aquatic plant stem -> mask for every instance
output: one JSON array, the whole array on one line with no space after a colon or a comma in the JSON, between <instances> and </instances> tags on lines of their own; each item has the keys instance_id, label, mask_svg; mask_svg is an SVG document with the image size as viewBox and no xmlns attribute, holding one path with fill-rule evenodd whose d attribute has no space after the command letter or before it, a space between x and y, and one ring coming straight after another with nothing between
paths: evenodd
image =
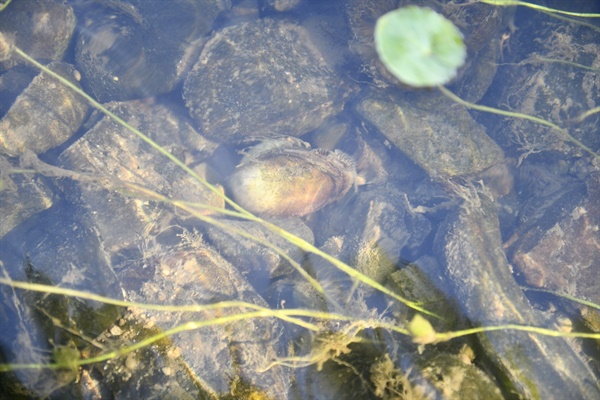
<instances>
[{"instance_id":1,"label":"aquatic plant stem","mask_svg":"<svg viewBox=\"0 0 600 400\"><path fill-rule=\"evenodd\" d=\"M6 2L4 4L0 5L0 12L1 12L13 1L11 0L6 0Z\"/></svg>"},{"instance_id":2,"label":"aquatic plant stem","mask_svg":"<svg viewBox=\"0 0 600 400\"><path fill-rule=\"evenodd\" d=\"M460 337L480 333L499 331L510 331L508 330L534 333L552 337L593 339L598 340L600 339L600 333L576 332L567 332L532 326L509 324L504 325L480 327L457 331L440 333L436 331L435 339L430 343L438 343L448 341Z\"/></svg>"},{"instance_id":3,"label":"aquatic plant stem","mask_svg":"<svg viewBox=\"0 0 600 400\"><path fill-rule=\"evenodd\" d=\"M268 229L306 251L319 255L350 276L384 293L409 307L428 315L438 318L440 317L411 301L396 294L382 285L335 258L323 252L304 240L252 214L230 199L216 187L209 183L181 161L147 136L110 111L78 87L61 76L50 70L15 46L13 51L28 62L56 79L84 98L94 107L125 128L129 130L141 139L173 162L198 181L220 197L238 212L242 218L260 223ZM227 230L232 228L212 218L193 212L189 207L185 208L180 204L180 208L184 209L203 221L223 228ZM319 292L324 293L319 283L311 277L296 263L295 267ZM279 249L275 251L287 260L295 263L286 253ZM253 240L258 240L253 236L241 230L236 233ZM275 245L261 243L275 250ZM167 197L157 194L164 201L168 201Z\"/></svg>"},{"instance_id":4,"label":"aquatic plant stem","mask_svg":"<svg viewBox=\"0 0 600 400\"><path fill-rule=\"evenodd\" d=\"M554 63L566 65L594 72L600 72L600 69L591 67L581 64L566 60L557 59L553 58L549 58L537 55L533 55L533 56L517 64L517 65L528 64Z\"/></svg>"},{"instance_id":5,"label":"aquatic plant stem","mask_svg":"<svg viewBox=\"0 0 600 400\"><path fill-rule=\"evenodd\" d=\"M528 291L538 292L545 293L555 296L564 298L571 301L593 308L600 310L600 304L595 303L591 301L586 300L577 298L567 294L559 293L554 291L537 288L523 287L523 290Z\"/></svg>"},{"instance_id":6,"label":"aquatic plant stem","mask_svg":"<svg viewBox=\"0 0 600 400\"><path fill-rule=\"evenodd\" d=\"M580 123L585 119L595 114L600 113L600 107L596 107L594 108L589 110L585 112L584 112L574 119L573 118L573 122Z\"/></svg>"},{"instance_id":7,"label":"aquatic plant stem","mask_svg":"<svg viewBox=\"0 0 600 400\"><path fill-rule=\"evenodd\" d=\"M384 286L334 257L324 252L294 235L286 231L271 223L264 221L264 225L274 232L283 237L303 250L319 256L328 261L336 267L351 277L370 286L408 306L408 307L439 319L443 319L441 317L434 313L424 309L418 304L402 297L398 295Z\"/></svg>"},{"instance_id":8,"label":"aquatic plant stem","mask_svg":"<svg viewBox=\"0 0 600 400\"><path fill-rule=\"evenodd\" d=\"M586 18L600 18L600 14L594 13L579 13L566 11L547 7L535 4L517 0L477 0L481 3L497 6L521 6L530 8L539 11L550 13L560 14L577 17Z\"/></svg>"},{"instance_id":9,"label":"aquatic plant stem","mask_svg":"<svg viewBox=\"0 0 600 400\"><path fill-rule=\"evenodd\" d=\"M600 33L600 26L595 25L575 18L571 18L566 16L554 13L542 11L542 13L543 13L553 18L573 24L579 25L595 31Z\"/></svg>"},{"instance_id":10,"label":"aquatic plant stem","mask_svg":"<svg viewBox=\"0 0 600 400\"><path fill-rule=\"evenodd\" d=\"M568 133L568 131L544 119L529 115L515 112L508 111L486 106L476 104L465 101L443 86L438 86L438 89L445 95L454 101L468 108L484 112L515 118L527 120L535 123L549 127L559 132L565 136L566 140L570 141L578 146L583 150L596 158L600 158L600 156L587 146Z\"/></svg>"},{"instance_id":11,"label":"aquatic plant stem","mask_svg":"<svg viewBox=\"0 0 600 400\"><path fill-rule=\"evenodd\" d=\"M40 160L32 152L22 155L22 163L32 166L34 170L23 170L29 172L34 171L48 176L65 177L84 182L93 182L99 184L106 189L116 191L124 195L136 198L142 198L170 204L186 212L202 221L217 227L223 230L237 234L271 249L287 261L294 268L320 293L328 298L327 294L323 289L319 282L312 277L294 260L282 249L243 230L231 226L222 221L201 213L198 209L208 210L225 215L236 217L259 223L269 230L305 251L314 253L333 263L333 265L358 281L362 282L394 298L409 307L428 315L438 318L441 318L413 302L398 295L342 262L320 250L304 240L271 223L251 214L243 215L237 212L204 204L186 202L169 198L143 186L134 183L121 181L114 178L104 177L99 177L67 170L44 163Z\"/></svg>"},{"instance_id":12,"label":"aquatic plant stem","mask_svg":"<svg viewBox=\"0 0 600 400\"><path fill-rule=\"evenodd\" d=\"M148 346L160 340L178 333L199 329L209 326L221 325L247 319L262 318L276 318L297 324L317 332L322 328L297 318L302 317L349 322L359 325L363 328L379 328L397 332L409 336L408 330L394 325L376 320L363 320L343 315L304 309L283 309L273 310L248 303L235 301L223 302L206 305L194 305L174 306L128 302L97 295L92 293L46 285L15 281L0 277L0 283L14 288L88 299L108 304L126 307L132 307L150 310L176 312L196 312L228 308L249 308L255 311L238 313L227 316L198 321L190 321L154 335L132 345L124 347L86 359L71 360L67 363L41 364L0 364L0 372L21 369L69 369L74 367L96 363L119 357ZM532 326L509 324L496 326L480 327L456 331L444 332L435 332L427 342L418 342L422 344L430 344L448 341L459 337L488 332L513 330L554 337L568 337L577 338L600 339L600 333L570 332L565 332Z\"/></svg>"},{"instance_id":13,"label":"aquatic plant stem","mask_svg":"<svg viewBox=\"0 0 600 400\"><path fill-rule=\"evenodd\" d=\"M130 125L125 121L109 110L78 87L63 77L49 69L29 56L19 48L15 46L13 50L17 54L36 67L58 80L62 83L81 96L95 108L99 110L108 116L117 123L132 132L145 142L158 151L173 162L187 173L220 197L232 207L241 214L245 215L250 213L225 196L217 187L209 183L184 163L140 131Z\"/></svg>"},{"instance_id":14,"label":"aquatic plant stem","mask_svg":"<svg viewBox=\"0 0 600 400\"><path fill-rule=\"evenodd\" d=\"M111 298L87 292L77 290L27 282L15 281L5 278L0 278L0 284L23 290L34 291L50 294L54 294L85 299L116 306L166 312L202 312L235 308L249 309L264 312L273 312L273 310L250 303L241 301L226 301L203 305L196 304L184 305L171 305L140 303ZM310 330L318 331L319 327L303 320L295 319L290 319L284 314L283 319Z\"/></svg>"}]
</instances>

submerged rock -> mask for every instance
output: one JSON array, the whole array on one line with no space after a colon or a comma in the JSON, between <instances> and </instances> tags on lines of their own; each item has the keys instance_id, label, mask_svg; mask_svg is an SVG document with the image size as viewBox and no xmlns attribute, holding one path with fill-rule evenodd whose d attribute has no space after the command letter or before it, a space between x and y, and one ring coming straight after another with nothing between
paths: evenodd
<instances>
[{"instance_id":1,"label":"submerged rock","mask_svg":"<svg viewBox=\"0 0 600 400\"><path fill-rule=\"evenodd\" d=\"M587 156L595 152L597 159L600 148L600 118L596 112L581 120L583 113L600 106L600 85L597 80L600 66L600 42L596 31L583 25L562 23L544 14L539 13L524 21L519 29L510 36L510 52L506 52L505 64L499 68L498 79L506 84L501 86L499 95L494 96L495 106L512 111L541 118L560 127L562 131L526 119L506 117L495 125L494 138L522 153L522 158L544 151L557 151L567 156ZM546 29L538 28L546 25Z\"/></svg>"},{"instance_id":2,"label":"submerged rock","mask_svg":"<svg viewBox=\"0 0 600 400\"><path fill-rule=\"evenodd\" d=\"M291 10L295 8L302 0L261 0L261 7L265 10L271 10L279 12L283 12Z\"/></svg>"},{"instance_id":3,"label":"submerged rock","mask_svg":"<svg viewBox=\"0 0 600 400\"><path fill-rule=\"evenodd\" d=\"M465 203L449 214L436 237L435 245L440 263L446 267L445 274L453 289L457 300L462 306L467 317L476 326L491 326L509 324L543 326L545 322L531 306L514 279L502 247L499 225L494 205L486 195L473 188L463 187L460 191ZM523 332L502 331L483 334L479 336L482 347L518 393L527 398L545 398L554 397L558 394L587 399L597 398L600 394L596 378L590 368L576 353L565 338L555 338Z\"/></svg>"},{"instance_id":4,"label":"submerged rock","mask_svg":"<svg viewBox=\"0 0 600 400\"><path fill-rule=\"evenodd\" d=\"M229 27L215 33L205 46L200 57L189 74L184 85L184 98L192 116L203 133L214 139L224 142L234 143L246 137L256 137L299 136L318 127L328 116L341 110L341 78L332 71L320 49L306 29L289 22L267 19L263 19Z\"/></svg>"},{"instance_id":5,"label":"submerged rock","mask_svg":"<svg viewBox=\"0 0 600 400\"><path fill-rule=\"evenodd\" d=\"M17 156L23 154L27 149L39 154L53 148L65 142L79 129L87 114L88 104L84 99L53 77L41 72L17 98L5 116L0 121L0 151L11 156ZM79 87L77 70L72 66L62 62L55 62L48 65L48 68L57 73L75 85Z\"/></svg>"},{"instance_id":6,"label":"submerged rock","mask_svg":"<svg viewBox=\"0 0 600 400\"><path fill-rule=\"evenodd\" d=\"M19 0L11 3L0 14L0 33L14 35L15 45L31 57L37 60L48 62L61 60L69 45L76 27L76 19L72 7L63 2L51 0ZM0 63L0 71L26 62L19 57L14 57L6 61Z\"/></svg>"},{"instance_id":7,"label":"submerged rock","mask_svg":"<svg viewBox=\"0 0 600 400\"><path fill-rule=\"evenodd\" d=\"M327 232L331 237L338 236L344 237L337 257L352 266L358 271L370 278L381 283L385 281L391 273L397 269L400 262L402 253L409 253L419 247L431 229L431 222L421 213L417 213L411 208L407 197L391 184L379 184L366 187L354 196L351 201L332 210L320 218L316 225L321 235Z\"/></svg>"},{"instance_id":8,"label":"submerged rock","mask_svg":"<svg viewBox=\"0 0 600 400\"><path fill-rule=\"evenodd\" d=\"M85 172L96 178L97 183L93 185L84 184L66 189L67 197L76 204L84 205L93 211L92 217L103 238L107 250L114 252L130 247L136 248L150 236L150 232L158 232L175 217L175 213L164 203L158 201L153 192L173 200L180 200L223 207L223 199L209 190L147 143L105 115L89 131L61 154L59 160L65 167L80 172ZM108 103L106 108L142 131L172 154L192 166L201 161L214 150L215 144L205 139L194 130L189 121L168 106L137 101ZM196 172L203 176L201 169L196 167Z\"/></svg>"},{"instance_id":9,"label":"submerged rock","mask_svg":"<svg viewBox=\"0 0 600 400\"><path fill-rule=\"evenodd\" d=\"M260 395L275 399L286 399L290 388L292 370L284 366L267 367L277 356L283 328L277 319L257 316L253 318L235 318L252 311L251 307L228 306L193 312L158 311L133 309L125 315L121 325L108 330L105 336L113 346L120 347L181 326L188 328L151 346L122 358L112 359L101 369L116 398L165 397L177 392L177 399L184 395L188 398L214 398L236 393L242 383L255 397ZM221 257L219 253L193 234L183 232L180 242L162 248L158 247L145 256L155 273L139 290L129 292L128 301L168 305L208 305L223 301L238 301L265 308L267 304L255 291L234 266ZM114 330L120 334L111 335Z\"/></svg>"},{"instance_id":10,"label":"submerged rock","mask_svg":"<svg viewBox=\"0 0 600 400\"><path fill-rule=\"evenodd\" d=\"M53 193L39 177L32 177L25 175L15 175L11 177L6 176L2 173L8 169L13 167L9 161L0 155L0 213L3 217L0 221L0 239L7 233L35 214L51 207L54 201L53 197Z\"/></svg>"},{"instance_id":11,"label":"submerged rock","mask_svg":"<svg viewBox=\"0 0 600 400\"><path fill-rule=\"evenodd\" d=\"M542 193L542 196L531 196L522 208L526 210L536 208L537 213L529 215L528 223L521 225L507 242L507 254L515 268L529 286L579 298L598 304L600 300L600 282L597 278L600 274L600 202L600 173L596 171L586 177L585 185L578 182L574 182L554 176L548 177L557 182L556 193Z\"/></svg>"},{"instance_id":12,"label":"submerged rock","mask_svg":"<svg viewBox=\"0 0 600 400\"><path fill-rule=\"evenodd\" d=\"M465 65L458 71L458 75L451 84L459 96L468 101L476 102L483 96L491 84L496 72L496 65L500 56L501 48L500 40L502 32L505 27L505 16L511 12L505 7L499 7L475 2L467 3L441 2L429 0L375 0L371 1L349 0L345 2L346 15L352 34L349 47L362 60L361 72L366 73L378 87L394 86L407 88L383 66L375 50L373 35L375 24L378 18L392 10L410 5L428 7L443 15L457 26L463 35L468 54Z\"/></svg>"},{"instance_id":13,"label":"submerged rock","mask_svg":"<svg viewBox=\"0 0 600 400\"><path fill-rule=\"evenodd\" d=\"M80 12L84 27L79 32L75 49L77 66L82 72L86 89L101 102L107 102L113 100L129 100L153 96L171 91L183 77L198 55L206 35L210 30L219 13L230 8L230 0L208 1L175 0L165 4L155 1L133 0L129 1L90 2L82 4Z\"/></svg>"},{"instance_id":14,"label":"submerged rock","mask_svg":"<svg viewBox=\"0 0 600 400\"><path fill-rule=\"evenodd\" d=\"M358 113L367 121L373 124L382 135L427 172L432 178L444 178L476 174L502 161L504 157L501 148L486 135L484 128L473 120L465 108L443 97L436 97L425 94L416 98L397 94L392 96L378 95L365 97L357 106Z\"/></svg>"}]
</instances>

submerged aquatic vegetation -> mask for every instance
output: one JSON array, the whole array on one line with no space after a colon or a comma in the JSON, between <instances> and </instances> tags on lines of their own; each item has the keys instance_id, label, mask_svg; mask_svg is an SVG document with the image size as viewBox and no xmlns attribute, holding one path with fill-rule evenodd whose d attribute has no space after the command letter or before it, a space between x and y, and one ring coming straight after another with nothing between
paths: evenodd
<instances>
[{"instance_id":1,"label":"submerged aquatic vegetation","mask_svg":"<svg viewBox=\"0 0 600 400\"><path fill-rule=\"evenodd\" d=\"M458 70L465 62L467 52L461 33L453 23L431 9L414 6L409 6L391 11L378 18L374 35L377 52L384 66L402 83L416 87L425 87L438 86L444 95L470 109L534 122L551 128L563 136L565 141L570 141L594 157L600 158L598 154L568 132L568 130L540 117L479 105L463 100L442 85L449 83L456 75ZM594 14L570 13L517 1L490 0L481 2L502 6L523 5L546 12L582 17L598 17ZM599 111L591 110L581 115L581 120ZM553 63L561 60L552 60ZM595 69L582 66L588 69Z\"/></svg>"},{"instance_id":2,"label":"submerged aquatic vegetation","mask_svg":"<svg viewBox=\"0 0 600 400\"><path fill-rule=\"evenodd\" d=\"M231 308L242 311L223 317L184 321L175 328L161 332L134 345L105 351L94 357L80 358L68 347L64 353L58 352L55 364L15 365L1 365L0 370L56 368L73 370L77 367L123 357L138 349L146 347L167 337L185 332L247 319L276 318L315 333L316 343L310 356L277 360L280 364L286 362L296 368L311 364L321 368L326 361L339 358L351 350L350 344L359 341L358 335L362 329L379 329L412 337L416 343L433 343L450 340L464 335L497 330L517 330L552 336L600 338L600 334L573 333L569 334L535 327L514 325L483 327L453 332L436 332L428 322L417 323L422 316L415 317L411 323L391 323L382 319L369 322L359 315L354 319L344 315L307 309L271 309L244 302L220 302L204 306L193 305L185 306L138 304L130 302L116 302L112 299L54 287L16 282L3 278L1 284L27 290L37 290L47 293L56 293L62 296L88 298L125 307L145 309L159 309L166 312L205 311L209 308L220 310ZM420 312L431 315L427 306L404 299L380 284L370 279L334 257L330 256L303 240L269 222L251 214L223 195L221 191L215 189L234 210L229 210L201 204L192 204L164 197L144 187L114 180L106 181L101 178L74 174L69 175L67 171L53 170L40 164L31 164L35 167L29 172L61 177L69 176L75 179L85 179L111 190L118 190L134 198L144 198L170 204L208 223L232 230L216 218L197 212L202 208L218 213L257 222L307 251L322 256L353 279L378 290ZM196 178L202 184L212 188L203 178L170 153L149 139L141 132L132 129L129 124L112 114L111 118L125 126L153 147ZM337 332L332 333L316 322L328 320L338 323L339 331L345 332L346 337ZM92 99L88 98L91 104L111 116L111 113ZM313 279L312 283L319 292L319 282ZM237 231L242 235L249 235L241 231ZM421 328L410 332L416 326ZM306 274L307 280L312 278ZM298 265L298 271L303 269ZM27 56L16 49L23 56Z\"/></svg>"}]
</instances>

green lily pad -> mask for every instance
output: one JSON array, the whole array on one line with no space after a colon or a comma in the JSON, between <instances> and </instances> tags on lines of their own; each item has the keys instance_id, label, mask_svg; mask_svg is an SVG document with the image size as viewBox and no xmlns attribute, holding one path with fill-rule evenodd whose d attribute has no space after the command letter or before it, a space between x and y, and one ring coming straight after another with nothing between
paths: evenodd
<instances>
[{"instance_id":1,"label":"green lily pad","mask_svg":"<svg viewBox=\"0 0 600 400\"><path fill-rule=\"evenodd\" d=\"M458 69L463 65L466 57L466 49L461 32L452 22L429 8L412 6L394 10L380 17L377 21L374 34L376 49L380 59L388 70L402 82L415 87L425 87L445 84L455 77Z\"/></svg>"}]
</instances>

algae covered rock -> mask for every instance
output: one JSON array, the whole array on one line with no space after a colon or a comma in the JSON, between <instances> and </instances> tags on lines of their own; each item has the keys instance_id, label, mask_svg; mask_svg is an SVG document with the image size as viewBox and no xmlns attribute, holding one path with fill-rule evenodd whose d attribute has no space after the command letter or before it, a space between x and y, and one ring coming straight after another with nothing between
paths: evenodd
<instances>
[{"instance_id":1,"label":"algae covered rock","mask_svg":"<svg viewBox=\"0 0 600 400\"><path fill-rule=\"evenodd\" d=\"M81 6L80 13L85 29L81 29L77 38L75 50L77 66L82 72L86 89L94 95L99 101L106 102L113 100L128 100L147 97L171 91L184 75L194 61L212 26L219 13L232 7L229 0L207 1L176 0L165 3L152 1L135 0L129 1L90 2Z\"/></svg>"},{"instance_id":2,"label":"algae covered rock","mask_svg":"<svg viewBox=\"0 0 600 400\"><path fill-rule=\"evenodd\" d=\"M236 392L241 381L256 395L261 394L273 399L287 399L291 383L292 369L283 366L267 367L277 356L283 326L275 318L235 318L251 311L250 307L211 307L193 312L168 312L133 309L123 317L126 322L115 331L122 332L115 340L119 347L183 325L188 328L126 358L112 360L102 369L117 398L134 398L142 395L164 398L174 388L186 393L189 398L214 398ZM154 271L154 275L137 290L129 292L128 300L147 303L177 305L208 305L222 301L238 301L264 308L268 306L237 269L195 234L183 232L179 242L153 249L151 254L146 254L149 265Z\"/></svg>"},{"instance_id":3,"label":"algae covered rock","mask_svg":"<svg viewBox=\"0 0 600 400\"><path fill-rule=\"evenodd\" d=\"M460 96L469 101L478 101L485 93L491 84L495 75L500 52L499 38L506 25L506 15L511 13L504 7L498 7L474 2L457 4L453 2L442 3L430 0L405 1L401 0L376 0L372 1L350 0L345 2L345 12L352 34L349 47L360 59L362 63L361 70L373 80L374 84L380 87L397 86L406 87L385 68L375 50L374 39L374 31L376 22L380 17L393 10L407 8L411 6L419 6L425 9L429 8L442 15L458 27L464 37L467 53L466 64L459 69L457 78L451 82L451 86Z\"/></svg>"},{"instance_id":4,"label":"algae covered rock","mask_svg":"<svg viewBox=\"0 0 600 400\"><path fill-rule=\"evenodd\" d=\"M322 217L319 222L319 232L326 232L333 237L342 235L343 239L338 258L351 265L359 272L378 282L384 282L390 274L396 270L400 261L400 255L419 247L431 230L431 223L424 215L413 211L405 195L389 184L380 184L371 186L359 192L350 201L331 210Z\"/></svg>"},{"instance_id":5,"label":"algae covered rock","mask_svg":"<svg viewBox=\"0 0 600 400\"><path fill-rule=\"evenodd\" d=\"M63 2L51 0L21 0L11 2L0 14L0 33L14 35L16 46L35 59L48 62L61 60L69 45L76 27L76 19L72 7ZM25 62L21 57L14 57L6 61L0 63L0 71Z\"/></svg>"},{"instance_id":6,"label":"algae covered rock","mask_svg":"<svg viewBox=\"0 0 600 400\"><path fill-rule=\"evenodd\" d=\"M465 362L463 356L431 351L421 355L413 355L403 357L395 363L386 355L379 357L372 367L370 379L374 385L377 398L390 399L398 398L399 393L408 399L468 399L481 398L499 400L504 398L497 384L479 368L469 362ZM414 362L414 366L407 371L402 371L397 365L401 365ZM412 356L416 359L409 361Z\"/></svg>"},{"instance_id":7,"label":"algae covered rock","mask_svg":"<svg viewBox=\"0 0 600 400\"><path fill-rule=\"evenodd\" d=\"M261 7L265 10L270 10L274 11L281 12L289 11L293 9L301 3L301 0L261 0Z\"/></svg>"},{"instance_id":8,"label":"algae covered rock","mask_svg":"<svg viewBox=\"0 0 600 400\"><path fill-rule=\"evenodd\" d=\"M434 244L439 261L445 268L445 274L457 300L462 306L466 316L474 325L489 326L508 324L543 326L546 321L530 304L515 280L502 247L499 225L494 205L487 195L471 186L458 189L465 203L449 213L439 231ZM594 399L600 394L593 371L577 353L568 340L538 335L534 336L526 332L490 332L478 335L482 347L517 392L528 398L539 396L543 398L552 397L557 393L568 393L579 398Z\"/></svg>"},{"instance_id":9,"label":"algae covered rock","mask_svg":"<svg viewBox=\"0 0 600 400\"><path fill-rule=\"evenodd\" d=\"M37 177L31 177L24 175L16 175L12 177L4 176L0 175L0 213L3 217L0 221L0 238L30 217L35 214L51 207L53 203L53 193L42 180ZM0 171L7 170L14 166L4 157L0 155Z\"/></svg>"},{"instance_id":10,"label":"algae covered rock","mask_svg":"<svg viewBox=\"0 0 600 400\"><path fill-rule=\"evenodd\" d=\"M499 96L494 96L495 106L528 115L537 116L566 130L561 131L532 121L514 118L505 118L495 125L494 137L500 142L519 151L524 157L544 151L557 151L566 156L586 156L600 149L599 120L598 113L591 113L585 118L581 117L588 111L600 106L600 85L598 81L598 69L600 65L600 42L596 31L583 25L569 25L561 23L543 14L538 14L525 23L510 38L511 51L506 58L508 66L500 68L497 77L507 84L501 87ZM548 26L539 30L538 25Z\"/></svg>"},{"instance_id":11,"label":"algae covered rock","mask_svg":"<svg viewBox=\"0 0 600 400\"><path fill-rule=\"evenodd\" d=\"M224 142L235 142L247 137L299 136L318 127L325 118L341 109L340 88L341 78L331 70L322 53L306 29L289 22L267 19L263 19L225 28L215 33L205 46L198 60L190 72L184 84L184 98L192 116L203 133L214 139Z\"/></svg>"},{"instance_id":12,"label":"algae covered rock","mask_svg":"<svg viewBox=\"0 0 600 400\"><path fill-rule=\"evenodd\" d=\"M433 178L444 178L476 174L503 160L503 153L499 146L487 136L483 127L474 121L466 109L448 99L441 97L437 98L426 95L416 99L398 95L391 96L367 96L357 106L358 113L377 128L382 135L427 172Z\"/></svg>"},{"instance_id":13,"label":"algae covered rock","mask_svg":"<svg viewBox=\"0 0 600 400\"><path fill-rule=\"evenodd\" d=\"M86 205L94 211L92 218L102 235L107 249L114 252L130 246L136 247L141 238L145 238L152 231L175 216L171 209L156 200L151 193L156 192L171 199L210 204L216 206L222 205L222 200L147 143L108 117L103 117L95 122L90 130L61 154L59 159L62 164L71 169L91 174L101 183L94 185L81 185L67 189L67 196L73 203ZM192 164L200 162L215 149L215 144L205 139L196 132L187 119L168 106L137 101L115 102L107 104L108 109L142 131L147 132L149 137L185 162ZM144 188L149 192L136 190L135 187ZM202 170L196 169L199 174L203 174Z\"/></svg>"},{"instance_id":14,"label":"algae covered rock","mask_svg":"<svg viewBox=\"0 0 600 400\"><path fill-rule=\"evenodd\" d=\"M600 224L600 173L596 171L585 177L585 184L570 178L566 178L555 175L549 175L549 179L557 181L556 192L552 193L548 190L529 197L523 206L525 210L538 210L535 214L529 213L527 223L521 224L508 241L507 252L509 259L524 279L527 284L531 286L600 303L600 283L596 278L600 272L600 236L597 229Z\"/></svg>"},{"instance_id":15,"label":"algae covered rock","mask_svg":"<svg viewBox=\"0 0 600 400\"><path fill-rule=\"evenodd\" d=\"M42 153L63 143L67 140L79 129L87 114L88 104L84 99L56 79L44 73L40 73L36 77L16 100L0 122L0 151L11 156L17 156L22 154L28 149L36 153ZM54 62L48 66L53 72L57 73L79 87L77 78L79 75L73 66L62 62Z\"/></svg>"}]
</instances>

